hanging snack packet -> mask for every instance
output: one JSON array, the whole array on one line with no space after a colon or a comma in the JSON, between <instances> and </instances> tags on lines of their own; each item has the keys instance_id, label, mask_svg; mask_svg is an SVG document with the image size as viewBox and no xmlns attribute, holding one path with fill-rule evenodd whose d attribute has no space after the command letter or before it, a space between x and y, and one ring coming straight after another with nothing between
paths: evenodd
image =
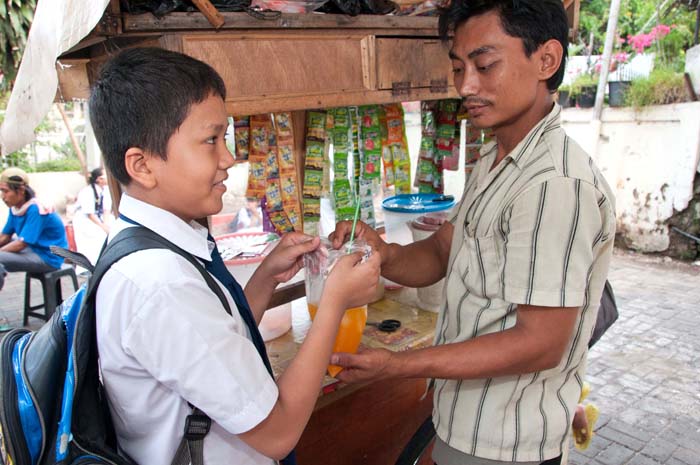
<instances>
[{"instance_id":1,"label":"hanging snack packet","mask_svg":"<svg viewBox=\"0 0 700 465\"><path fill-rule=\"evenodd\" d=\"M360 219L366 224L374 228L376 224L373 199L374 193L378 188L376 180L372 180L360 179L359 182L359 195L358 195L360 203Z\"/></svg>"},{"instance_id":2,"label":"hanging snack packet","mask_svg":"<svg viewBox=\"0 0 700 465\"><path fill-rule=\"evenodd\" d=\"M293 139L293 132L291 120L291 116L288 112L275 113L275 118L276 132L278 140L289 140Z\"/></svg>"},{"instance_id":3,"label":"hanging snack packet","mask_svg":"<svg viewBox=\"0 0 700 465\"><path fill-rule=\"evenodd\" d=\"M352 187L348 179L336 179L333 183L333 189L336 217L336 221L352 220L354 216L355 206L354 197Z\"/></svg>"},{"instance_id":4,"label":"hanging snack packet","mask_svg":"<svg viewBox=\"0 0 700 465\"><path fill-rule=\"evenodd\" d=\"M250 117L248 116L234 118L234 130L235 152L235 158L237 161L248 160L249 156L250 142Z\"/></svg>"},{"instance_id":5,"label":"hanging snack packet","mask_svg":"<svg viewBox=\"0 0 700 465\"><path fill-rule=\"evenodd\" d=\"M390 143L388 139L388 131L387 118L386 105L380 107L379 119L380 123L382 164L384 169L384 180L383 187L388 188L394 186L395 182L394 169L394 163Z\"/></svg>"},{"instance_id":6,"label":"hanging snack packet","mask_svg":"<svg viewBox=\"0 0 700 465\"><path fill-rule=\"evenodd\" d=\"M360 152L359 148L360 144L360 135L359 112L358 107L349 107L349 116L351 124L352 149L353 151L353 177L356 183L360 179L361 169Z\"/></svg>"},{"instance_id":7,"label":"hanging snack packet","mask_svg":"<svg viewBox=\"0 0 700 465\"><path fill-rule=\"evenodd\" d=\"M362 166L361 177L367 179L379 179L381 175L380 171L381 155L381 133L379 123L379 110L378 105L360 106L361 135L362 135L360 148L361 152L361 160Z\"/></svg>"},{"instance_id":8,"label":"hanging snack packet","mask_svg":"<svg viewBox=\"0 0 700 465\"><path fill-rule=\"evenodd\" d=\"M312 169L319 170L323 170L324 164L324 143L319 141L311 140L307 139L306 146L306 151L305 166Z\"/></svg>"},{"instance_id":9,"label":"hanging snack packet","mask_svg":"<svg viewBox=\"0 0 700 465\"><path fill-rule=\"evenodd\" d=\"M261 115L254 115L250 117L250 156L263 156L267 154L269 142L269 134L271 131L272 127L269 114L263 114Z\"/></svg>"},{"instance_id":10,"label":"hanging snack packet","mask_svg":"<svg viewBox=\"0 0 700 465\"><path fill-rule=\"evenodd\" d=\"M320 111L309 111L307 114L307 128L306 141L314 140L322 142L326 139L326 120L327 116L326 112Z\"/></svg>"},{"instance_id":11,"label":"hanging snack packet","mask_svg":"<svg viewBox=\"0 0 700 465\"><path fill-rule=\"evenodd\" d=\"M270 135L273 129L269 113L268 114L254 115L250 117L250 137L248 186L246 196L261 199L265 196L265 190L268 171L267 168L268 163Z\"/></svg>"}]
</instances>

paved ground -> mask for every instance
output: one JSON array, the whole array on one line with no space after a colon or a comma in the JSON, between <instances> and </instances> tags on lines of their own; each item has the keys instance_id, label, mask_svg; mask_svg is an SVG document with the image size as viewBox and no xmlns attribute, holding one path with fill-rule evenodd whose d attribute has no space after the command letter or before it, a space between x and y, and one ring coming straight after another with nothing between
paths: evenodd
<instances>
[{"instance_id":1,"label":"paved ground","mask_svg":"<svg viewBox=\"0 0 700 465\"><path fill-rule=\"evenodd\" d=\"M612 265L610 280L614 287L620 311L620 319L592 350L589 359L588 380L593 388L589 400L600 408L601 414L591 446L585 452L571 451L569 465L700 465L700 267L661 259L616 251ZM10 274L0 295L0 316L12 326L20 326L22 321L24 274ZM33 283L33 299L42 299L38 283ZM40 320L30 319L30 327L34 329L42 325ZM63 295L70 295L71 288L66 283Z\"/></svg>"},{"instance_id":2,"label":"paved ground","mask_svg":"<svg viewBox=\"0 0 700 465\"><path fill-rule=\"evenodd\" d=\"M621 317L590 352L587 379L593 389L588 399L600 408L601 414L591 446L585 451L571 451L569 465L700 465L700 267L629 254L616 251L609 278L614 288Z\"/></svg>"}]
</instances>

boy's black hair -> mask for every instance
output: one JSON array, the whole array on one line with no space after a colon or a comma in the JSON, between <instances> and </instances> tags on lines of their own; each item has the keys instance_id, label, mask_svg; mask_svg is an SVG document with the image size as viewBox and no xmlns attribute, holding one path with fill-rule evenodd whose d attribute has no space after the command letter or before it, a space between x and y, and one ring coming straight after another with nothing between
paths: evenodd
<instances>
[{"instance_id":1,"label":"boy's black hair","mask_svg":"<svg viewBox=\"0 0 700 465\"><path fill-rule=\"evenodd\" d=\"M498 11L503 29L510 36L522 39L526 56L530 57L541 45L550 40L554 39L560 42L564 52L562 62L559 69L547 82L547 86L550 92L555 92L563 81L568 53L568 35L569 31L567 15L561 0L453 0L449 6L441 12L439 20L439 32L443 40L448 40L450 35L457 27L471 18L492 11Z\"/></svg>"},{"instance_id":2,"label":"boy's black hair","mask_svg":"<svg viewBox=\"0 0 700 465\"><path fill-rule=\"evenodd\" d=\"M138 147L158 155L165 160L168 140L185 119L192 105L203 101L212 94L225 99L226 93L223 81L216 71L210 66L186 55L158 48L133 48L121 52L106 63L93 85L89 101L89 114L96 138L109 172L123 185L128 185L131 180L125 168L125 152L132 147Z\"/></svg>"}]
</instances>

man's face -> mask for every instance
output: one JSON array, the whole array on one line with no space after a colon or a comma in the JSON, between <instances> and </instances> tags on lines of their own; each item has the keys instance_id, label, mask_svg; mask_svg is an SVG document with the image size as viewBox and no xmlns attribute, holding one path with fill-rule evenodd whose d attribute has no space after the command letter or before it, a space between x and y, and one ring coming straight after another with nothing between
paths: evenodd
<instances>
[{"instance_id":1,"label":"man's face","mask_svg":"<svg viewBox=\"0 0 700 465\"><path fill-rule=\"evenodd\" d=\"M185 120L169 139L167 147L167 161L154 157L154 166L158 182L159 195L162 200L162 206L182 219L188 221L218 213L222 207L222 196L226 189L223 181L228 177L227 171L233 164L233 157L227 148L225 138L226 129L228 125L227 116L223 100L218 96L211 95L200 103L193 104Z\"/></svg>"},{"instance_id":2,"label":"man's face","mask_svg":"<svg viewBox=\"0 0 700 465\"><path fill-rule=\"evenodd\" d=\"M0 193L4 202L5 202L8 207L13 207L24 204L24 189L19 189L16 191L12 190L7 183L0 183Z\"/></svg>"},{"instance_id":3,"label":"man's face","mask_svg":"<svg viewBox=\"0 0 700 465\"><path fill-rule=\"evenodd\" d=\"M464 105L469 114L471 123L478 128L492 128L496 130L514 123L534 104L541 81L537 73L537 52L527 58L522 39L509 36L503 29L498 12L493 11L471 18L457 27L450 55L452 62L456 89L463 98Z\"/></svg>"}]
</instances>

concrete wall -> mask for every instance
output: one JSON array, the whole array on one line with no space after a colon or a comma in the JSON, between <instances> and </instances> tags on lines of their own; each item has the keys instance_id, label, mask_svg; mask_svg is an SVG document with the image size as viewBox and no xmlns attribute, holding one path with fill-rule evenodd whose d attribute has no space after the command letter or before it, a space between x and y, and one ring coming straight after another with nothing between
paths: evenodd
<instances>
[{"instance_id":1,"label":"concrete wall","mask_svg":"<svg viewBox=\"0 0 700 465\"><path fill-rule=\"evenodd\" d=\"M562 123L568 134L592 155L616 194L618 226L618 232L630 247L646 252L658 252L666 250L669 245L669 232L665 222L677 211L684 211L692 197L693 181L700 168L700 102L647 107L639 111L629 108L606 108L603 113L599 138L596 125L591 123L592 110L567 109L563 112Z\"/></svg>"}]
</instances>

